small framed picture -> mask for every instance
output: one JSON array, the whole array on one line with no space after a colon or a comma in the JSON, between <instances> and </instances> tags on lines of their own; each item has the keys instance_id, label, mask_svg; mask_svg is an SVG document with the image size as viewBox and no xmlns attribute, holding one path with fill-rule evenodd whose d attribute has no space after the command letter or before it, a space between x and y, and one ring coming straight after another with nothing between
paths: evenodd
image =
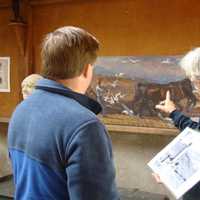
<instances>
[{"instance_id":1,"label":"small framed picture","mask_svg":"<svg viewBox=\"0 0 200 200\"><path fill-rule=\"evenodd\" d=\"M0 92L10 92L10 57L0 57Z\"/></svg>"}]
</instances>

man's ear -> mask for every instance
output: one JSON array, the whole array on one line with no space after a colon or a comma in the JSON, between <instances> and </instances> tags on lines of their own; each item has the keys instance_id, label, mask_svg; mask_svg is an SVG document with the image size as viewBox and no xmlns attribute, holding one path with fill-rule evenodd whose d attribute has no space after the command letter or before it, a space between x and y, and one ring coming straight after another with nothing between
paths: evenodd
<instances>
[{"instance_id":1,"label":"man's ear","mask_svg":"<svg viewBox=\"0 0 200 200\"><path fill-rule=\"evenodd\" d=\"M92 65L91 64L87 64L87 66L86 64L83 70L83 76L86 78L91 75L92 71Z\"/></svg>"}]
</instances>

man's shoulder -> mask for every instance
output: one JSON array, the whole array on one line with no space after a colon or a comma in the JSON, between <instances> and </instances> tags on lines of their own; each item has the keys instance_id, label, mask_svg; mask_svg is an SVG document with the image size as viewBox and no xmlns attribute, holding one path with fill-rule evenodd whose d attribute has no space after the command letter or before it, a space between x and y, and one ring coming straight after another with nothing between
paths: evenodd
<instances>
[{"instance_id":1,"label":"man's shoulder","mask_svg":"<svg viewBox=\"0 0 200 200\"><path fill-rule=\"evenodd\" d=\"M48 97L46 96L47 94L35 93L24 101L19 104L13 114L11 121L13 121L15 125L18 124L24 124L25 121L28 124L31 120L32 124L41 124L41 126L46 126L46 128L52 129L60 127L60 130L67 129L68 133L76 129L83 124L88 123L88 121L95 121L100 122L97 116L91 111L77 102L73 99L65 97L61 95L53 94L48 94Z\"/></svg>"}]
</instances>

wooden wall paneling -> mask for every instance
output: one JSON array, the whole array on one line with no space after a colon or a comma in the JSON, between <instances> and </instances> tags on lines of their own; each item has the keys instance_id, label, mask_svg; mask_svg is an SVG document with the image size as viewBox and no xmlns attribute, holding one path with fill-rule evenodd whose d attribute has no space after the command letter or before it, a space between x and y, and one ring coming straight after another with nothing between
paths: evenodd
<instances>
[{"instance_id":1,"label":"wooden wall paneling","mask_svg":"<svg viewBox=\"0 0 200 200\"><path fill-rule=\"evenodd\" d=\"M0 9L10 8L11 6L11 0L0 0Z\"/></svg>"},{"instance_id":2,"label":"wooden wall paneling","mask_svg":"<svg viewBox=\"0 0 200 200\"><path fill-rule=\"evenodd\" d=\"M4 44L0 50L0 54L3 56L11 55L11 71L12 75L11 88L11 93L7 94L0 93L0 117L5 117L9 116L17 103L21 100L20 87L21 80L27 75L34 72L39 73L41 69L40 52L41 42L45 34L60 26L71 25L80 26L93 33L101 42L101 48L100 55L108 56L131 55L173 55L182 54L196 46L200 46L200 26L199 22L200 14L200 5L197 0L178 0L168 1L146 0L108 1L102 0L92 1L90 0L86 1L76 0L78 1L50 0L31 0L27 3L31 8L26 10L27 14L27 24L25 40L25 57L19 55L18 49L16 45L16 37L13 32L6 26L9 22L11 14L10 8L1 8L0 19L0 43ZM0 7L4 5L0 3Z\"/></svg>"},{"instance_id":3,"label":"wooden wall paneling","mask_svg":"<svg viewBox=\"0 0 200 200\"><path fill-rule=\"evenodd\" d=\"M0 92L0 117L9 117L11 114L13 110L19 101L19 96L20 92L19 87L19 79L18 70L22 65L22 60L19 54L17 45L16 44L16 39L15 34L12 30L10 26L8 25L11 17L11 13L10 8L5 8L7 9L2 9L0 13L0 42L1 46L0 50L0 54L3 58L5 55L5 57L9 56L11 59L11 69L10 73L11 79L11 92L9 93Z\"/></svg>"},{"instance_id":4,"label":"wooden wall paneling","mask_svg":"<svg viewBox=\"0 0 200 200\"><path fill-rule=\"evenodd\" d=\"M33 32L34 36L33 40L33 44L35 48L36 62L37 71L41 69L40 54L40 44L44 35L58 27L68 25L73 25L82 27L93 33L101 41L101 55L119 56L120 55L173 55L182 54L196 46L200 46L200 41L199 37L200 33L199 15L200 4L195 0L188 1L184 0L182 1L176 0L170 2L153 0L150 2L147 0L130 0L124 1L120 0L116 1L109 1L99 0L95 1L78 1L62 4L52 4L42 6L36 5L33 9L33 16L34 20L33 27Z\"/></svg>"},{"instance_id":5,"label":"wooden wall paneling","mask_svg":"<svg viewBox=\"0 0 200 200\"><path fill-rule=\"evenodd\" d=\"M28 5L27 6L27 13L28 11L27 20L27 26L28 24L27 28L26 37L25 54L25 58L26 68L25 76L26 76L30 74L34 73L34 68L33 63L34 65L33 50L33 45L32 41L33 35L33 21L32 10L32 6Z\"/></svg>"},{"instance_id":6,"label":"wooden wall paneling","mask_svg":"<svg viewBox=\"0 0 200 200\"><path fill-rule=\"evenodd\" d=\"M15 34L18 47L19 51L21 56L25 56L25 50L26 34L26 24L21 22L16 22L8 24L12 27Z\"/></svg>"},{"instance_id":7,"label":"wooden wall paneling","mask_svg":"<svg viewBox=\"0 0 200 200\"><path fill-rule=\"evenodd\" d=\"M32 42L32 15L30 5L27 10L27 1L25 0L21 6L23 18L29 23L31 24L31 26L26 25L26 23L19 23L21 22L14 23L10 23L13 14L12 13L11 5L9 6L10 1L7 8L5 5L0 3L0 6L4 5L5 6L1 9L0 16L0 43L2 44L0 50L0 56L9 56L11 59L11 93L0 93L0 117L6 118L10 117L17 104L22 100L21 89L21 82L24 78L27 75L33 71L32 66L32 47L31 49ZM27 17L26 16L27 12Z\"/></svg>"}]
</instances>

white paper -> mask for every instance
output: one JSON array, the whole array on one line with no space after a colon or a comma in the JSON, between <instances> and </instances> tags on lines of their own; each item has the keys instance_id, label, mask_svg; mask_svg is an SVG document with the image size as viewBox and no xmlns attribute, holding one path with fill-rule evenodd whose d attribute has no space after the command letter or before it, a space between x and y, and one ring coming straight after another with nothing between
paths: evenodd
<instances>
[{"instance_id":1,"label":"white paper","mask_svg":"<svg viewBox=\"0 0 200 200\"><path fill-rule=\"evenodd\" d=\"M160 176L161 180L177 199L179 199L184 194L198 182L200 181L200 132L190 128L186 128L171 142L152 159L147 165L152 169L154 173L156 173Z\"/></svg>"}]
</instances>

